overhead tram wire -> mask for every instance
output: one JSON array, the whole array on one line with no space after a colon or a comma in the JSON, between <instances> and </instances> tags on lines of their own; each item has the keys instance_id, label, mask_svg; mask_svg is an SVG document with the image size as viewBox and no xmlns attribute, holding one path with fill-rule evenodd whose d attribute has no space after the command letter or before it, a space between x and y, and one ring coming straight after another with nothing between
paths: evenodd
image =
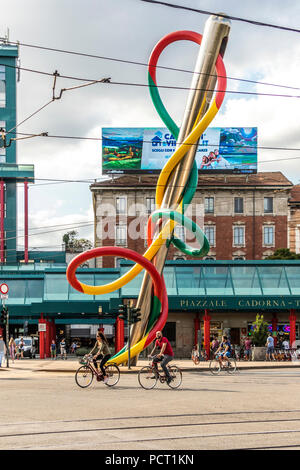
<instances>
[{"instance_id":1,"label":"overhead tram wire","mask_svg":"<svg viewBox=\"0 0 300 470\"><path fill-rule=\"evenodd\" d=\"M183 5L174 4L157 0L158 1L150 0L139 0L146 3L177 9L180 9L200 14L206 15L210 15L221 16L229 20L242 22L257 26L266 27L272 28L289 32L300 33L300 29L283 26L250 19L229 15L223 13L197 9L192 7L188 7Z\"/></svg>"},{"instance_id":2,"label":"overhead tram wire","mask_svg":"<svg viewBox=\"0 0 300 470\"><path fill-rule=\"evenodd\" d=\"M48 51L68 54L105 60L109 61L118 62L125 64L147 67L148 69L149 64L143 62L116 58L72 51L36 45L10 41L5 41L5 43L35 48ZM299 87L296 87L265 82L239 78L236 77L226 76L227 80L231 80L254 84L298 90L300 89ZM196 73L192 70L179 68L167 66L157 65L156 68L159 69L179 72L192 74ZM0 64L19 69L20 70L29 72L38 73L49 76L53 76L51 73L39 71L18 66L8 65L4 64ZM69 76L61 75L60 78L68 79L85 81L89 81L89 79L82 78ZM217 76L214 74L210 74L203 72L195 72L199 75L205 75L213 77ZM4 38L0 38L0 41L4 41ZM221 75L220 78L224 78Z\"/></svg>"},{"instance_id":3,"label":"overhead tram wire","mask_svg":"<svg viewBox=\"0 0 300 470\"><path fill-rule=\"evenodd\" d=\"M111 82L111 78L106 78L99 80L93 80L91 81L85 80L86 84L75 86L67 88L62 88L58 96L55 96L55 91L56 81L57 77L61 77L59 73L56 70L53 74L48 74L54 77L53 91L53 95L51 100L34 112L30 114L30 115L8 131L7 130L6 135L11 133L21 125L43 110L43 109L56 100L60 100L64 92L73 90L85 87L99 83L108 83L114 85L137 86L145 87L149 85L145 84L139 84L120 82ZM286 98L300 98L300 95L284 95L263 93L255 92L251 92L233 91L227 90L227 93L241 94L245 95L266 96ZM43 132L39 134L32 134L22 138L14 138L10 140L23 140L26 138L43 137L47 136L47 133ZM178 90L188 90L191 88L183 87L165 86L161 85L160 88L174 89ZM18 68L16 65L14 68Z\"/></svg>"},{"instance_id":4,"label":"overhead tram wire","mask_svg":"<svg viewBox=\"0 0 300 470\"><path fill-rule=\"evenodd\" d=\"M17 132L16 135L27 135L29 136L34 135L37 137L43 137L55 139L68 139L93 141L97 141L101 142L103 140L102 137L89 137L65 135L52 135L46 132L39 134L32 134L21 132ZM276 147L264 146L260 145L255 147L256 149L261 150L276 150L287 151L300 152L300 147ZM232 148L239 147L239 145L234 145L212 144L208 144L204 147L220 148L218 147L230 147ZM151 144L153 142L150 140L140 140L141 143ZM198 144L188 144L184 144L191 147L200 145ZM67 182L71 180L58 180L49 179L49 181L65 181ZM245 144L244 148L254 148ZM86 178L89 180L95 180L95 178ZM84 180L77 180L79 183ZM34 178L37 180L42 178ZM181 142L176 142L179 144ZM271 161L276 161L275 159Z\"/></svg>"},{"instance_id":5,"label":"overhead tram wire","mask_svg":"<svg viewBox=\"0 0 300 470\"><path fill-rule=\"evenodd\" d=\"M89 86L89 84L105 83L109 83L111 85L124 86L147 87L147 88L152 87L152 85L140 83L111 81L111 79L107 78L99 80L95 79L90 79L71 76L59 75L59 78L89 82L84 85L85 86ZM241 95L266 96L267 97L292 98L300 99L300 95L277 94L275 93L267 93L247 91L230 90L226 90L226 93ZM157 85L157 87L161 89L180 90L186 91L190 90L190 87L185 87L166 85ZM43 72L36 70L31 69L27 69L16 66L9 66L13 68L45 75L54 77L54 73ZM281 85L269 84L265 83L265 85L282 87L296 90L300 90L300 87L293 87ZM77 86L79 87L71 87L68 89L62 89L62 91L67 91L78 88L82 88L84 86ZM8 65L0 63L0 66L7 66L8 68ZM214 89L211 90L209 89L202 90L206 91L214 91ZM200 90L202 89L192 89L193 90ZM257 83L253 81L252 83Z\"/></svg>"},{"instance_id":6,"label":"overhead tram wire","mask_svg":"<svg viewBox=\"0 0 300 470\"><path fill-rule=\"evenodd\" d=\"M32 237L37 236L49 234L49 233L60 232L67 230L71 230L70 229L62 228L58 228L60 229L50 230L43 232L32 233L28 234L28 237ZM92 223L86 223L85 225L81 225L72 227L72 229L78 228L82 228L89 227L94 225L94 222L90 222ZM24 235L19 235L15 237L10 237L4 238L4 241L13 240L15 240L19 238L23 238L26 236Z\"/></svg>"},{"instance_id":7,"label":"overhead tram wire","mask_svg":"<svg viewBox=\"0 0 300 470\"><path fill-rule=\"evenodd\" d=\"M73 91L73 90L93 85L96 83L109 83L111 78L105 78L91 82L86 83L81 85L61 89L59 95L56 96L55 93L57 77L59 77L59 74L56 70L53 74L54 80L52 90L52 99L20 122L18 123L12 128L5 132L6 136L16 130L19 126L23 124L36 115L44 109L49 105L55 101L61 99L64 92L69 91ZM46 133L37 134L26 137L31 138L41 136ZM14 138L10 140L20 140L22 139Z\"/></svg>"}]
</instances>

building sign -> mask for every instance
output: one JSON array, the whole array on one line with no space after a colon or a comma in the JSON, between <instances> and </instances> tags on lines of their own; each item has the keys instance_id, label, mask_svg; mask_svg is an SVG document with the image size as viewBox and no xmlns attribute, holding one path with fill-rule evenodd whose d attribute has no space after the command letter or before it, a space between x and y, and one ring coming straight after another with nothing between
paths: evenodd
<instances>
[{"instance_id":1,"label":"building sign","mask_svg":"<svg viewBox=\"0 0 300 470\"><path fill-rule=\"evenodd\" d=\"M112 173L120 174L129 173L158 173L176 150L176 141L173 135L165 128L102 128L102 174ZM257 173L257 128L231 127L207 128L201 137L197 148L196 159L198 170L203 173Z\"/></svg>"},{"instance_id":2,"label":"building sign","mask_svg":"<svg viewBox=\"0 0 300 470\"><path fill-rule=\"evenodd\" d=\"M246 297L244 298L240 297L228 296L228 298L201 298L197 297L193 298L181 298L177 299L171 296L169 297L170 303L170 308L177 310L179 309L184 310L203 310L207 309L222 310L230 309L239 310L250 310L254 309L267 310L277 310L296 309L300 309L300 297L287 298L279 297L262 298L260 297Z\"/></svg>"}]
</instances>

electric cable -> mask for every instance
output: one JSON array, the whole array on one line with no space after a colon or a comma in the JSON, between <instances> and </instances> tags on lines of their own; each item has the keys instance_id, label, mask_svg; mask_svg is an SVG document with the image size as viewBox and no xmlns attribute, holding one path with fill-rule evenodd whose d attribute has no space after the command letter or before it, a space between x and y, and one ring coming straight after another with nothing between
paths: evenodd
<instances>
[{"instance_id":1,"label":"electric cable","mask_svg":"<svg viewBox=\"0 0 300 470\"><path fill-rule=\"evenodd\" d=\"M145 87L151 87L152 85L145 84L141 83L112 81L110 79L106 79L107 81L100 80L94 79L81 78L73 76L59 75L59 77L65 79L83 81L87 82L91 82L91 84L104 83L108 83L112 85L124 86ZM245 91L231 90L226 90L226 93L229 93L239 95L245 95L264 96L268 97L291 98L300 98L300 95L290 95L271 93L266 93ZM195 89L188 87L165 85L157 85L157 88L163 89L178 90L186 91L191 89L193 90ZM26 68L21 68L21 70L32 72L44 75L53 77L53 73L40 71ZM293 87L289 86L264 83L260 83L274 87L279 87L291 89L298 90L300 89L299 87ZM0 66L12 67L13 68L20 69L20 67L0 63ZM208 91L215 91L213 90L205 89ZM252 83L256 83L254 80ZM197 88L196 90L202 90Z\"/></svg>"},{"instance_id":2,"label":"electric cable","mask_svg":"<svg viewBox=\"0 0 300 470\"><path fill-rule=\"evenodd\" d=\"M278 25L273 24L255 20L251 20L249 19L221 13L211 12L213 11L202 10L182 5L174 4L161 1L157 0L158 1L150 0L139 0L146 3L157 5L160 5L176 9L180 9L200 14L209 15L220 16L230 20L242 22L257 26L267 27L290 32L300 33L300 29L294 28Z\"/></svg>"},{"instance_id":3,"label":"electric cable","mask_svg":"<svg viewBox=\"0 0 300 470\"><path fill-rule=\"evenodd\" d=\"M48 47L18 42L9 41L5 41L5 43L35 48L48 51L57 52L74 55L93 58L121 63L146 67L152 67L147 64L143 62L116 58L112 57L96 55L61 49L50 48ZM237 81L254 84L298 90L300 89L299 87L277 84L266 82L239 78L230 76L226 78L229 80ZM210 76L215 78L218 76L215 74L210 74L203 72L195 72L191 70L167 66L157 65L157 69L173 71L191 74L194 74ZM24 71L43 74L43 75L52 76L53 74L48 72L44 72L19 66L15 66L4 64L0 64L1 65L15 68ZM76 80L89 81L89 79L87 79L71 76L64 75L60 75L60 78ZM4 41L4 38L0 38L0 40Z\"/></svg>"},{"instance_id":4,"label":"electric cable","mask_svg":"<svg viewBox=\"0 0 300 470\"><path fill-rule=\"evenodd\" d=\"M52 135L48 132L44 132L39 134L29 133L21 133L19 132L15 135L21 135L38 137L42 137L60 139L64 139L90 141L102 141L106 138L96 137L72 136L68 135ZM292 148L290 147L286 147L264 146L258 145L254 147L252 146L246 145L242 147L246 149L249 148L254 148L260 150L270 150L293 151L300 151L300 148L296 147ZM221 148L219 147L226 148L236 148L241 146L239 145L226 145L218 143L208 144L203 147ZM145 140L143 139L136 142L137 143L147 143L152 144L152 140ZM185 145L192 147L195 146L199 146L199 143L186 143ZM176 141L178 146L184 142ZM175 142L175 136L174 139Z\"/></svg>"}]
</instances>

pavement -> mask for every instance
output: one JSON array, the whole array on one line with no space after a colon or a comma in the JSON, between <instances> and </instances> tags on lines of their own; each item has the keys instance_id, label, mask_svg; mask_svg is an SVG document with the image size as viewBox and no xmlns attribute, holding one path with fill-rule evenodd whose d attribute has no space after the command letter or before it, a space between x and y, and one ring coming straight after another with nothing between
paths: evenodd
<instances>
[{"instance_id":1,"label":"pavement","mask_svg":"<svg viewBox=\"0 0 300 470\"><path fill-rule=\"evenodd\" d=\"M34 372L63 373L74 373L80 366L78 357L70 356L67 360L55 359L57 360L45 359L22 359L13 361L9 359L9 369L3 367L6 363L5 359L3 362L3 366L0 368L0 374L2 371L15 370L30 370ZM237 361L238 370L261 369L272 369L295 368L300 368L300 360L296 361ZM200 362L197 366L190 359L177 359L175 358L172 364L176 364L182 371L195 372L208 370L210 361ZM149 361L145 359L140 359L137 366L131 366L129 370L127 365L120 366L120 372L127 374L137 374L142 367L149 364Z\"/></svg>"},{"instance_id":2,"label":"pavement","mask_svg":"<svg viewBox=\"0 0 300 470\"><path fill-rule=\"evenodd\" d=\"M10 368L0 368L0 401L1 405L0 450L101 450L99 463L109 464L105 458L113 455L131 457L138 450L163 456L158 463L178 463L174 460L165 462L163 455L172 455L175 449L178 455L186 455L185 450L191 450L203 460L201 450L279 449L300 450L300 409L299 405L300 363L288 362L238 362L239 369L236 374L221 373L215 376L208 371L209 362L193 365L192 360L174 360L183 370L183 382L178 389L172 390L164 383L160 383L152 390L143 390L137 379L137 371L148 361L142 360L128 372L127 366L121 367L122 374L119 383L114 387L107 387L101 382L94 381L88 388L77 387L75 380L75 371L79 366L78 358L70 355L66 361L60 359L56 361L35 359L27 359L10 362ZM136 467L127 460L120 462L131 468Z\"/></svg>"}]
</instances>

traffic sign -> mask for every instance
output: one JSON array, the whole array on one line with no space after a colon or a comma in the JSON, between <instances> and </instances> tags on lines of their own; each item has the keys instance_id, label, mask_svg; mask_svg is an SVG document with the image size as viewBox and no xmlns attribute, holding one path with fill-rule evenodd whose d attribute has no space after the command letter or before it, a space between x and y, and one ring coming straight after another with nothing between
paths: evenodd
<instances>
[{"instance_id":1,"label":"traffic sign","mask_svg":"<svg viewBox=\"0 0 300 470\"><path fill-rule=\"evenodd\" d=\"M5 294L4 295L8 294L9 288L7 284L6 283L2 283L0 286L0 290L1 294Z\"/></svg>"}]
</instances>

